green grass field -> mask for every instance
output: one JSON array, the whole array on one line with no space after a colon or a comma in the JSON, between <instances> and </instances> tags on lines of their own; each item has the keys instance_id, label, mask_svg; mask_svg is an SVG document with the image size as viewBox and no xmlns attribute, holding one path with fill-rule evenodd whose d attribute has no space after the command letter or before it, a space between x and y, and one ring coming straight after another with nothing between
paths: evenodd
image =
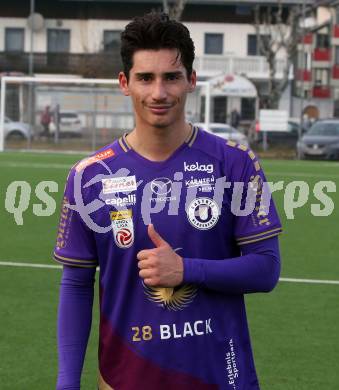
<instances>
[{"instance_id":1,"label":"green grass field","mask_svg":"<svg viewBox=\"0 0 339 390\"><path fill-rule=\"evenodd\" d=\"M339 353L338 331L339 315L339 285L319 283L301 283L281 281L271 294L256 294L247 296L247 309L256 363L262 390L337 390L339 385L338 357ZM56 351L56 319L59 282L62 270L52 269L0 266L0 314L0 390L45 390L54 388L57 368ZM68 169L82 155L40 154L5 152L0 155L0 221L1 225L0 246L0 262L52 264L51 255L54 244L60 204ZM318 280L339 280L338 236L339 196L337 192L329 194L335 205L332 215L325 217L316 217L311 214L311 203L319 203L313 193L314 184L322 179L339 183L339 164L326 162L267 160L263 162L269 182L284 181L284 186L294 180L306 182L310 189L310 197L304 206L295 210L295 219L287 219L284 209L284 191L275 192L274 198L279 209L285 232L281 237L282 277ZM5 210L6 190L11 181L26 181L32 189L29 207L23 214L23 226L17 226L12 215ZM35 186L42 180L58 182L58 193L51 194L56 201L57 209L50 217L38 217L33 214L33 203L41 203L34 193ZM96 390L97 361L96 357L98 321L96 309L82 382L82 390Z\"/></svg>"}]
</instances>

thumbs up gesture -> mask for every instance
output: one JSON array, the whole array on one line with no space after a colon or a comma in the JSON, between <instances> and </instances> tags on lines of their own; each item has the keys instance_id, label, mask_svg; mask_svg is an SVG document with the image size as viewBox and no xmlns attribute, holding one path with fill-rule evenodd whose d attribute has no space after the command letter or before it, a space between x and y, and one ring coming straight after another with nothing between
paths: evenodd
<instances>
[{"instance_id":1,"label":"thumbs up gesture","mask_svg":"<svg viewBox=\"0 0 339 390\"><path fill-rule=\"evenodd\" d=\"M148 227L148 234L155 247L152 249L141 250L137 255L139 271L139 275L144 281L146 285L154 287L174 287L183 282L183 260L159 234L151 223Z\"/></svg>"}]
</instances>

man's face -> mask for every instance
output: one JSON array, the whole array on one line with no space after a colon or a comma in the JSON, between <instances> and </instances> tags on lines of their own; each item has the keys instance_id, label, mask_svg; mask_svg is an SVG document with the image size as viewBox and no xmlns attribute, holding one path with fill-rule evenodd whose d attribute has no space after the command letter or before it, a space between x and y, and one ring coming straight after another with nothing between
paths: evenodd
<instances>
[{"instance_id":1,"label":"man's face","mask_svg":"<svg viewBox=\"0 0 339 390\"><path fill-rule=\"evenodd\" d=\"M173 125L183 120L185 115L184 110L187 93L191 92L195 89L196 79L195 71L188 80L187 76L187 72L180 59L176 59L177 55L177 50L173 49L161 49L159 50L140 50L134 53L133 60L133 66L130 71L128 83L124 72L119 74L120 87L126 96L131 96L133 102L137 123L138 125L142 125L163 128Z\"/></svg>"}]
</instances>

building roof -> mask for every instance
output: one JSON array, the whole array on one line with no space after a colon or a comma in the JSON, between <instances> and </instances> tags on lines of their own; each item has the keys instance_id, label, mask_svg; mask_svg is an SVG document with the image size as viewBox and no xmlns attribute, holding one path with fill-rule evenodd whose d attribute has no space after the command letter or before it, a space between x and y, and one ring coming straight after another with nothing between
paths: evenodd
<instances>
[{"instance_id":1,"label":"building roof","mask_svg":"<svg viewBox=\"0 0 339 390\"><path fill-rule=\"evenodd\" d=\"M251 5L255 4L272 5L277 5L277 0L187 0L185 4L208 5ZM308 4L313 4L318 0L281 0L282 4L290 5L303 4L303 3ZM58 0L65 2L86 2L99 3L108 2L117 3L122 1L120 0ZM124 2L144 4L157 4L161 5L163 3L162 0L125 0ZM170 5L172 0L169 0Z\"/></svg>"}]
</instances>

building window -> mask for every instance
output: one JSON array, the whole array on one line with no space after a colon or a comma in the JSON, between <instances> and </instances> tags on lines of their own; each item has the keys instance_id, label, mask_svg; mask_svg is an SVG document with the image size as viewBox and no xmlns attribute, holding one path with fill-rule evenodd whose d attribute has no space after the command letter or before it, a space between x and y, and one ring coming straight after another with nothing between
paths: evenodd
<instances>
[{"instance_id":1,"label":"building window","mask_svg":"<svg viewBox=\"0 0 339 390\"><path fill-rule=\"evenodd\" d=\"M257 36L252 34L249 34L247 37L247 54L250 55L257 55Z\"/></svg>"},{"instance_id":2,"label":"building window","mask_svg":"<svg viewBox=\"0 0 339 390\"><path fill-rule=\"evenodd\" d=\"M5 31L5 51L8 52L23 52L24 50L24 29L22 28L6 28Z\"/></svg>"},{"instance_id":3,"label":"building window","mask_svg":"<svg viewBox=\"0 0 339 390\"><path fill-rule=\"evenodd\" d=\"M306 52L299 51L297 56L297 68L299 69L310 70L311 68L311 57L310 53Z\"/></svg>"},{"instance_id":4,"label":"building window","mask_svg":"<svg viewBox=\"0 0 339 390\"><path fill-rule=\"evenodd\" d=\"M213 100L213 121L219 123L226 123L227 115L227 97L225 96L215 96Z\"/></svg>"},{"instance_id":5,"label":"building window","mask_svg":"<svg viewBox=\"0 0 339 390\"><path fill-rule=\"evenodd\" d=\"M121 40L121 35L120 37L121 31L119 30L106 30L104 31L103 40L103 48L104 52L116 52L120 50Z\"/></svg>"},{"instance_id":6,"label":"building window","mask_svg":"<svg viewBox=\"0 0 339 390\"><path fill-rule=\"evenodd\" d=\"M205 96L201 96L200 105L200 122L205 122L205 112L206 102L206 98Z\"/></svg>"},{"instance_id":7,"label":"building window","mask_svg":"<svg viewBox=\"0 0 339 390\"><path fill-rule=\"evenodd\" d=\"M244 5L236 5L235 11L236 15L246 16L250 16L252 13L252 8L250 6Z\"/></svg>"},{"instance_id":8,"label":"building window","mask_svg":"<svg viewBox=\"0 0 339 390\"><path fill-rule=\"evenodd\" d=\"M247 39L247 54L250 56L258 55L262 55L262 54L259 50L258 40L257 39L257 35L255 34L248 34ZM261 38L264 42L265 40L268 41L269 39L269 35L260 35Z\"/></svg>"},{"instance_id":9,"label":"building window","mask_svg":"<svg viewBox=\"0 0 339 390\"><path fill-rule=\"evenodd\" d=\"M245 120L251 120L255 119L255 98L242 98L241 101L241 118Z\"/></svg>"},{"instance_id":10,"label":"building window","mask_svg":"<svg viewBox=\"0 0 339 390\"><path fill-rule=\"evenodd\" d=\"M60 29L48 29L48 52L53 53L68 53L70 50L70 30Z\"/></svg>"},{"instance_id":11,"label":"building window","mask_svg":"<svg viewBox=\"0 0 339 390\"><path fill-rule=\"evenodd\" d=\"M316 47L319 48L328 49L329 47L329 34L317 34L316 37Z\"/></svg>"},{"instance_id":12,"label":"building window","mask_svg":"<svg viewBox=\"0 0 339 390\"><path fill-rule=\"evenodd\" d=\"M205 36L205 51L204 49L205 54L223 54L223 34L213 33L206 33Z\"/></svg>"},{"instance_id":13,"label":"building window","mask_svg":"<svg viewBox=\"0 0 339 390\"><path fill-rule=\"evenodd\" d=\"M328 86L329 84L329 70L327 69L315 69L315 86Z\"/></svg>"}]
</instances>

